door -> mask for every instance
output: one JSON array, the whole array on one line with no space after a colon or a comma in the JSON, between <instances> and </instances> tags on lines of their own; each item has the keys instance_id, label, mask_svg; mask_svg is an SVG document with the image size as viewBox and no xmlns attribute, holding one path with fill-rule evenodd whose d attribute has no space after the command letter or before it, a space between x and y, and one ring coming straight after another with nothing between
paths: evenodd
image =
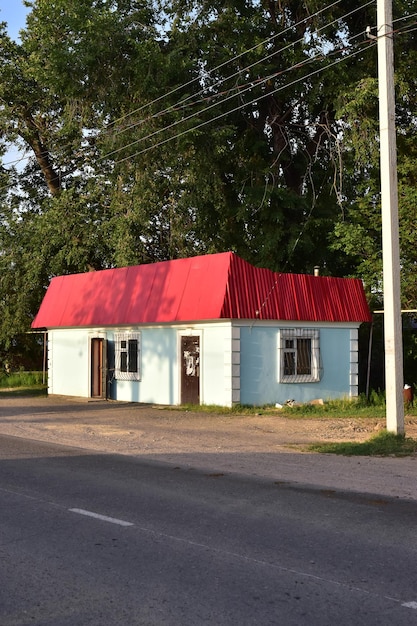
<instances>
[{"instance_id":1,"label":"door","mask_svg":"<svg viewBox=\"0 0 417 626\"><path fill-rule=\"evenodd\" d=\"M200 338L197 336L181 336L181 404L200 404Z\"/></svg>"},{"instance_id":2,"label":"door","mask_svg":"<svg viewBox=\"0 0 417 626\"><path fill-rule=\"evenodd\" d=\"M105 340L102 338L91 338L91 397L96 398L102 398L106 397L105 372Z\"/></svg>"}]
</instances>

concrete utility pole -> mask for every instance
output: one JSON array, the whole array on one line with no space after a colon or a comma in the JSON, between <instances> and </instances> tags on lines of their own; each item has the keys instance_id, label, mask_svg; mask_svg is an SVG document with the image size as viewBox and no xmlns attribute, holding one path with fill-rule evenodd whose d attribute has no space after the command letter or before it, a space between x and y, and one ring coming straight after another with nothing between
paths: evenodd
<instances>
[{"instance_id":1,"label":"concrete utility pole","mask_svg":"<svg viewBox=\"0 0 417 626\"><path fill-rule=\"evenodd\" d=\"M403 372L402 328L401 311L398 205L395 115L394 68L392 12L392 0L377 0L378 72L379 95L380 148L381 201L382 205L383 288L384 296L384 314L385 369L386 389L386 430L399 434L404 433Z\"/></svg>"}]
</instances>

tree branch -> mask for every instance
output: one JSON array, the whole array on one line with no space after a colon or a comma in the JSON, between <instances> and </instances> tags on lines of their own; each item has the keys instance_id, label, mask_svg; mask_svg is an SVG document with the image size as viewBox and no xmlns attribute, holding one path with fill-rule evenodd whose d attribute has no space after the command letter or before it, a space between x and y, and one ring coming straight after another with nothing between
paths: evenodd
<instances>
[{"instance_id":1,"label":"tree branch","mask_svg":"<svg viewBox=\"0 0 417 626\"><path fill-rule=\"evenodd\" d=\"M39 129L33 117L29 111L25 111L24 117L27 127L27 133L22 133L24 140L28 143L32 150L44 176L51 195L55 196L59 194L61 190L60 176L55 170L52 163L49 152L42 140L40 134Z\"/></svg>"}]
</instances>

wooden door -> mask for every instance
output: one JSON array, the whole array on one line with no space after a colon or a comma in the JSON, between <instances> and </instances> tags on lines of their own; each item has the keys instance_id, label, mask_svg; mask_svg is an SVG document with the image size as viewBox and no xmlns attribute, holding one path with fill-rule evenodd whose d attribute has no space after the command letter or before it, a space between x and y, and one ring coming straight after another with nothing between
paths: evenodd
<instances>
[{"instance_id":1,"label":"wooden door","mask_svg":"<svg viewBox=\"0 0 417 626\"><path fill-rule=\"evenodd\" d=\"M181 404L200 404L200 340L198 336L183 336L181 339Z\"/></svg>"},{"instance_id":2,"label":"wooden door","mask_svg":"<svg viewBox=\"0 0 417 626\"><path fill-rule=\"evenodd\" d=\"M102 398L106 396L105 381L104 352L104 338L91 338L91 397L96 398Z\"/></svg>"}]
</instances>

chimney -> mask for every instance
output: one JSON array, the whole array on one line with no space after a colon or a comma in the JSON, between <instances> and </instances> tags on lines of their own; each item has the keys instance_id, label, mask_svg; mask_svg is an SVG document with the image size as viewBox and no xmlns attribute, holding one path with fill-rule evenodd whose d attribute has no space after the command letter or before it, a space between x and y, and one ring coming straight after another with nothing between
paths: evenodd
<instances>
[{"instance_id":1,"label":"chimney","mask_svg":"<svg viewBox=\"0 0 417 626\"><path fill-rule=\"evenodd\" d=\"M320 267L318 266L314 266L314 276L319 276L320 274Z\"/></svg>"}]
</instances>

